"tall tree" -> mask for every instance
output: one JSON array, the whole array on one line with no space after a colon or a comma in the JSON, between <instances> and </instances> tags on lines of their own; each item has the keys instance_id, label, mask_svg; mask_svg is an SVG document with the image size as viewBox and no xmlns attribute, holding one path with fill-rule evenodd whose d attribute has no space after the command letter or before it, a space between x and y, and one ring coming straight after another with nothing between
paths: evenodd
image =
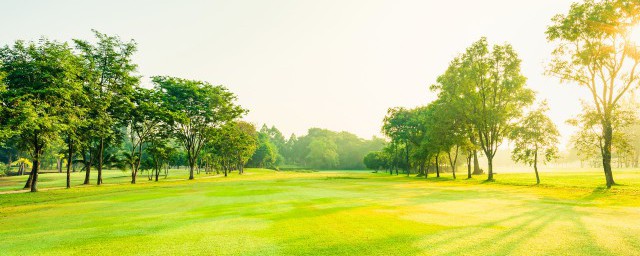
<instances>
[{"instance_id":1,"label":"tall tree","mask_svg":"<svg viewBox=\"0 0 640 256\"><path fill-rule=\"evenodd\" d=\"M140 79L134 73L138 66L132 62L133 55L136 51L136 45L135 41L123 42L118 36L110 36L93 30L97 42L93 44L87 41L75 39L76 48L80 51L83 59L83 70L82 75L85 93L89 98L89 119L91 123L89 127L90 134L86 145L92 150L91 144L95 144L95 153L97 157L98 185L102 184L102 172L104 161L104 155L106 143L117 140L119 128L123 126L126 121L127 112L131 107L130 96ZM85 184L89 183L89 168L86 173Z\"/></svg>"},{"instance_id":2,"label":"tall tree","mask_svg":"<svg viewBox=\"0 0 640 256\"><path fill-rule=\"evenodd\" d=\"M471 161L473 158L474 170L474 174L481 174L478 162L477 151L479 148L477 139L478 133L473 124L472 119L479 114L479 103L475 97L465 98L465 92L474 92L478 83L474 81L469 68L464 67L463 57L456 57L450 64L445 73L439 76L435 84L431 85L430 89L435 92L438 92L439 110L435 113L442 113L438 119L443 118L443 124L437 126L445 126L449 128L439 129L446 133L451 129L450 137L445 134L440 134L447 137L447 144L451 144L455 146L455 152L462 148L466 151L468 171L468 178L471 178ZM449 157L450 163L455 167L454 159L457 160L457 153L454 158ZM477 68L482 70L482 63L477 63Z\"/></svg>"},{"instance_id":3,"label":"tall tree","mask_svg":"<svg viewBox=\"0 0 640 256\"><path fill-rule=\"evenodd\" d=\"M70 112L74 111L72 98L80 94L80 84L78 80L78 59L67 44L41 39L38 43L18 41L11 47L7 46L0 49L0 72L5 72L6 76L3 81L7 89L0 94L3 106L2 120L6 126L20 135L20 147L29 153L33 159L32 170L25 188L30 188L33 193L37 191L38 172L44 151L52 141L58 140L61 134L69 129L67 118Z\"/></svg>"},{"instance_id":4,"label":"tall tree","mask_svg":"<svg viewBox=\"0 0 640 256\"><path fill-rule=\"evenodd\" d=\"M240 175L244 172L244 166L254 153L257 145L257 133L254 125L241 121L237 121L233 122L229 122L215 132L215 137L211 142L212 147L210 148L218 159L221 167L223 168L225 178L232 169L236 169Z\"/></svg>"},{"instance_id":5,"label":"tall tree","mask_svg":"<svg viewBox=\"0 0 640 256\"><path fill-rule=\"evenodd\" d=\"M549 119L545 113L549 109L544 102L541 107L527 114L519 124L512 131L510 137L514 144L514 148L512 151L512 159L516 162L521 162L533 167L535 172L537 184L541 184L538 171L538 163L541 159L544 164L558 157L558 148L557 148L559 133L554 123Z\"/></svg>"},{"instance_id":6,"label":"tall tree","mask_svg":"<svg viewBox=\"0 0 640 256\"><path fill-rule=\"evenodd\" d=\"M236 96L226 88L220 85L214 86L206 82L163 76L156 76L152 78L157 90L163 92L163 103L165 107L169 112L171 116L169 123L173 134L186 150L190 171L189 179L194 179L194 172L200 152L204 145L213 137L212 132L226 123L242 115L247 112L235 103Z\"/></svg>"},{"instance_id":7,"label":"tall tree","mask_svg":"<svg viewBox=\"0 0 640 256\"><path fill-rule=\"evenodd\" d=\"M176 151L175 147L171 143L164 129L157 132L152 132L145 140L147 144L145 150L148 154L147 155L149 156L153 171L155 172L155 181L158 181L160 170L165 166L165 179L168 174L168 166L171 156L175 155ZM135 183L135 178L138 173L132 173L132 183ZM141 154L140 157L144 157Z\"/></svg>"},{"instance_id":8,"label":"tall tree","mask_svg":"<svg viewBox=\"0 0 640 256\"><path fill-rule=\"evenodd\" d=\"M165 131L170 115L162 101L162 93L156 90L136 87L130 99L133 103L130 110L127 111L129 115L127 119L128 135L130 149L127 153L128 163L131 169L131 183L135 184L137 175L141 162L143 150L143 146L148 140L155 139L154 149L157 157L153 159L156 164L160 161L164 161L163 156L164 152L167 151L166 142L156 138L166 135Z\"/></svg>"},{"instance_id":9,"label":"tall tree","mask_svg":"<svg viewBox=\"0 0 640 256\"><path fill-rule=\"evenodd\" d=\"M549 66L548 73L559 78L563 81L576 83L585 88L590 92L602 133L603 142L602 159L607 189L616 183L613 178L611 163L614 130L613 123L614 113L619 106L620 101L628 92L637 88L640 80L637 71L640 60L640 50L638 42L634 42L630 36L640 20L640 3L635 0L607 0L599 1L587 0L581 3L574 3L567 14L561 14L554 17L546 32L548 40L555 44L552 61Z\"/></svg>"},{"instance_id":10,"label":"tall tree","mask_svg":"<svg viewBox=\"0 0 640 256\"><path fill-rule=\"evenodd\" d=\"M382 132L391 139L395 146L397 146L399 142L403 144L404 165L406 174L409 175L410 167L411 166L410 161L411 140L415 137L420 123L419 116L417 116L413 110L408 110L404 108L390 108L387 113L383 121ZM396 150L396 154L401 153Z\"/></svg>"},{"instance_id":11,"label":"tall tree","mask_svg":"<svg viewBox=\"0 0 640 256\"><path fill-rule=\"evenodd\" d=\"M490 49L486 38L482 38L467 49L465 53L452 61L447 72L461 77L458 81L459 86L443 86L439 89L447 94L447 101L464 101L463 106L471 112L467 117L469 122L478 136L477 141L487 158L488 166L488 180L493 180L493 159L500 145L509 134L515 123L522 113L522 109L531 104L534 98L534 92L526 87L526 78L521 74L520 67L521 60L518 58L517 54L509 44L494 46Z\"/></svg>"}]
</instances>

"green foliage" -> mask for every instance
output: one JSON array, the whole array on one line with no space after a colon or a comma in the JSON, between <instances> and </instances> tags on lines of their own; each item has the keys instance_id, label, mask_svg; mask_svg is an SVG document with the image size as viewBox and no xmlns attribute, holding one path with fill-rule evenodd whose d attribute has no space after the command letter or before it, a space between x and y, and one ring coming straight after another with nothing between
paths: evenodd
<instances>
[{"instance_id":1,"label":"green foliage","mask_svg":"<svg viewBox=\"0 0 640 256\"><path fill-rule=\"evenodd\" d=\"M78 79L79 74L78 59L67 44L43 39L37 43L17 41L12 47L6 46L0 49L0 72L7 74L3 81L7 89L1 92L0 98L6 108L2 109L2 125L9 128L21 138L18 142L18 147L22 150L29 152L36 166L48 145L59 138L60 134L69 130L68 116L75 111L73 98L81 94L81 85ZM37 174L38 168L27 186L36 192Z\"/></svg>"},{"instance_id":2,"label":"green foliage","mask_svg":"<svg viewBox=\"0 0 640 256\"><path fill-rule=\"evenodd\" d=\"M132 62L133 54L138 50L135 41L123 42L118 36L110 36L93 30L96 41L94 44L84 40L75 39L74 41L82 59L82 69L81 78L83 83L84 95L89 99L79 103L85 105L88 110L87 128L91 130L91 137L84 141L100 139L112 142L117 140L122 135L116 127L126 122L128 113L132 106L131 96L140 79L133 74L137 71L137 65Z\"/></svg>"},{"instance_id":3,"label":"green foliage","mask_svg":"<svg viewBox=\"0 0 640 256\"><path fill-rule=\"evenodd\" d=\"M255 167L275 169L277 168L278 153L278 149L271 141L268 133L259 132L257 135L257 147L248 163L249 166Z\"/></svg>"},{"instance_id":4,"label":"green foliage","mask_svg":"<svg viewBox=\"0 0 640 256\"><path fill-rule=\"evenodd\" d=\"M293 134L285 144L285 149L283 153L284 158L291 164L316 169L326 169L331 168L355 170L366 168L362 161L367 153L372 151L381 150L386 143L383 139L374 137L369 140L362 139L355 135L347 132L336 132L324 129L316 128L310 128L305 136L297 137Z\"/></svg>"},{"instance_id":5,"label":"green foliage","mask_svg":"<svg viewBox=\"0 0 640 256\"><path fill-rule=\"evenodd\" d=\"M26 167L31 167L33 163L28 159L26 158L19 158L19 159L11 163L12 165L16 165L25 164Z\"/></svg>"},{"instance_id":6,"label":"green foliage","mask_svg":"<svg viewBox=\"0 0 640 256\"><path fill-rule=\"evenodd\" d=\"M582 104L583 112L576 117L568 120L567 123L579 129L571 138L571 142L576 150L581 160L586 161L598 161L597 157L601 157L604 149L604 138L601 124L601 120L595 108L585 103ZM618 154L624 154L631 150L632 146L629 143L631 133L625 132L630 127L637 122L636 109L628 108L617 108L613 113L612 125L613 131L612 142L612 152Z\"/></svg>"},{"instance_id":7,"label":"green foliage","mask_svg":"<svg viewBox=\"0 0 640 256\"><path fill-rule=\"evenodd\" d=\"M151 158L151 163L157 172L158 168L167 161L170 156L165 154L173 153L166 137L169 137L169 127L167 127L171 118L171 113L166 107L163 101L163 95L161 91L154 89L148 89L135 87L130 99L133 104L128 111L128 117L126 121L128 128L128 144L129 150L126 154L127 164L131 169L132 173L132 183L135 183L135 179L139 166L140 168L143 152L143 146L147 144Z\"/></svg>"},{"instance_id":8,"label":"green foliage","mask_svg":"<svg viewBox=\"0 0 640 256\"><path fill-rule=\"evenodd\" d=\"M254 154L255 151L258 144L258 137L255 126L249 123L241 121L237 121L235 122L230 122L219 129L215 131L215 138L210 141L210 146L207 151L217 160L219 164L225 171L238 168L242 172L243 167ZM262 164L270 164L265 162L264 158Z\"/></svg>"},{"instance_id":9,"label":"green foliage","mask_svg":"<svg viewBox=\"0 0 640 256\"><path fill-rule=\"evenodd\" d=\"M307 162L309 166L316 168L323 169L332 169L337 167L339 163L339 157L337 151L337 145L332 141L326 138L313 138L307 147L309 152L306 157Z\"/></svg>"},{"instance_id":10,"label":"green foliage","mask_svg":"<svg viewBox=\"0 0 640 256\"><path fill-rule=\"evenodd\" d=\"M541 107L527 114L519 124L512 131L510 137L514 144L514 149L512 153L512 157L514 161L524 163L531 166L535 165L538 152L543 153L542 163L545 163L558 157L558 150L557 148L559 133L554 123L547 117L545 113L548 109L545 102Z\"/></svg>"},{"instance_id":11,"label":"green foliage","mask_svg":"<svg viewBox=\"0 0 640 256\"><path fill-rule=\"evenodd\" d=\"M365 156L363 160L364 163L367 168L373 170L378 171L380 170L388 167L388 162L389 156L382 151L372 151Z\"/></svg>"},{"instance_id":12,"label":"green foliage","mask_svg":"<svg viewBox=\"0 0 640 256\"><path fill-rule=\"evenodd\" d=\"M465 53L453 60L445 73L432 88L440 91L440 98L453 105L453 109L469 111L462 120L467 121L477 135L478 143L488 160L489 164L489 179L493 179L492 161L498 148L510 133L516 122L521 116L523 108L531 104L534 98L534 92L526 87L526 78L521 74L520 65L521 61L512 47L508 44L494 46L490 49L486 38L482 38L467 49ZM460 136L471 128L461 125Z\"/></svg>"},{"instance_id":13,"label":"green foliage","mask_svg":"<svg viewBox=\"0 0 640 256\"><path fill-rule=\"evenodd\" d=\"M162 99L165 107L170 112L170 118L168 122L171 132L183 146L186 152L189 163L191 175L190 179L193 179L193 172L202 147L210 140L215 129L234 119L239 117L247 112L235 103L237 97L226 88L220 85L214 86L206 82L169 77L156 76L152 78L157 90L163 93Z\"/></svg>"},{"instance_id":14,"label":"green foliage","mask_svg":"<svg viewBox=\"0 0 640 256\"><path fill-rule=\"evenodd\" d=\"M538 162L546 163L558 157L558 148L557 148L559 133L554 123L547 117L545 113L548 109L545 101L540 108L530 112L523 119L511 132L510 138L514 143L514 148L512 152L512 159L516 162L521 162L534 167L538 183L540 183L537 167Z\"/></svg>"}]
</instances>

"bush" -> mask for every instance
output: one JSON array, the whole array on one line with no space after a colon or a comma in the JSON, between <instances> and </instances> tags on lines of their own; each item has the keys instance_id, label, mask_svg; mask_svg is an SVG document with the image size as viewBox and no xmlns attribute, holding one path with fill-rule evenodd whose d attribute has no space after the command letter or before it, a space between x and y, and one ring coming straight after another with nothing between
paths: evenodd
<instances>
[{"instance_id":1,"label":"bush","mask_svg":"<svg viewBox=\"0 0 640 256\"><path fill-rule=\"evenodd\" d=\"M7 167L4 163L0 163L0 177L9 176L10 172L9 167Z\"/></svg>"}]
</instances>

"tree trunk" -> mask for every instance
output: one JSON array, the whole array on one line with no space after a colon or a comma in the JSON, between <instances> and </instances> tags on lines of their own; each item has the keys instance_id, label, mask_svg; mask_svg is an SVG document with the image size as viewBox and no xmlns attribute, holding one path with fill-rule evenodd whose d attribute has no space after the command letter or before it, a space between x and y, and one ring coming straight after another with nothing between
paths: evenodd
<instances>
[{"instance_id":1,"label":"tree trunk","mask_svg":"<svg viewBox=\"0 0 640 256\"><path fill-rule=\"evenodd\" d=\"M100 141L99 151L98 158L98 168L97 185L101 185L102 183L102 171L103 163L104 145L104 138L101 138Z\"/></svg>"},{"instance_id":2,"label":"tree trunk","mask_svg":"<svg viewBox=\"0 0 640 256\"><path fill-rule=\"evenodd\" d=\"M12 166L12 154L9 153L8 156L8 161L7 166L9 169L7 170L10 170Z\"/></svg>"},{"instance_id":3,"label":"tree trunk","mask_svg":"<svg viewBox=\"0 0 640 256\"><path fill-rule=\"evenodd\" d=\"M480 168L479 162L477 154L477 150L475 150L473 151L474 169L473 174L475 175L479 175L483 173Z\"/></svg>"},{"instance_id":4,"label":"tree trunk","mask_svg":"<svg viewBox=\"0 0 640 256\"><path fill-rule=\"evenodd\" d=\"M494 181L493 174L493 166L492 164L493 156L491 156L488 154L486 154L487 159L488 163L488 176L487 181Z\"/></svg>"},{"instance_id":5,"label":"tree trunk","mask_svg":"<svg viewBox=\"0 0 640 256\"><path fill-rule=\"evenodd\" d=\"M73 160L73 142L71 138L69 138L68 143L68 157L66 175L66 188L70 188L70 174L73 163L72 158Z\"/></svg>"},{"instance_id":6,"label":"tree trunk","mask_svg":"<svg viewBox=\"0 0 640 256\"><path fill-rule=\"evenodd\" d=\"M458 155L459 150L459 146L456 145L455 153L455 157L453 159L451 156L451 150L448 151L448 156L452 171L453 179L456 179L456 167Z\"/></svg>"},{"instance_id":7,"label":"tree trunk","mask_svg":"<svg viewBox=\"0 0 640 256\"><path fill-rule=\"evenodd\" d=\"M428 177L428 174L430 169L430 165L429 163L426 167L425 172L425 179L429 178Z\"/></svg>"},{"instance_id":8,"label":"tree trunk","mask_svg":"<svg viewBox=\"0 0 640 256\"><path fill-rule=\"evenodd\" d=\"M467 165L468 175L468 179L471 179L472 177L472 172L471 161L473 157L472 153L471 155L470 153L467 157Z\"/></svg>"},{"instance_id":9,"label":"tree trunk","mask_svg":"<svg viewBox=\"0 0 640 256\"><path fill-rule=\"evenodd\" d=\"M394 159L393 164L394 162L394 167L396 175L398 175L398 160L397 145L398 144L394 143Z\"/></svg>"},{"instance_id":10,"label":"tree trunk","mask_svg":"<svg viewBox=\"0 0 640 256\"><path fill-rule=\"evenodd\" d=\"M440 177L439 166L439 152L436 156L435 163L436 167L435 165L436 169L436 177L438 178Z\"/></svg>"},{"instance_id":11,"label":"tree trunk","mask_svg":"<svg viewBox=\"0 0 640 256\"><path fill-rule=\"evenodd\" d=\"M83 183L85 185L89 185L90 183L90 174L92 162L92 154L90 149L88 150L89 152L88 158L87 160L86 153L87 152L83 152L83 158L85 165L85 179Z\"/></svg>"},{"instance_id":12,"label":"tree trunk","mask_svg":"<svg viewBox=\"0 0 640 256\"><path fill-rule=\"evenodd\" d=\"M194 178L194 174L195 160L195 156L193 156L191 150L189 150L187 151L188 155L189 167L190 168L189 173L189 180L193 180Z\"/></svg>"},{"instance_id":13,"label":"tree trunk","mask_svg":"<svg viewBox=\"0 0 640 256\"><path fill-rule=\"evenodd\" d=\"M537 183L535 184L540 184L540 180L537 166L538 156L538 149L536 148L534 155L534 169L536 177L536 178Z\"/></svg>"},{"instance_id":14,"label":"tree trunk","mask_svg":"<svg viewBox=\"0 0 640 256\"><path fill-rule=\"evenodd\" d=\"M189 180L193 180L194 178L194 165L190 165L190 169L189 174L190 172L189 179Z\"/></svg>"},{"instance_id":15,"label":"tree trunk","mask_svg":"<svg viewBox=\"0 0 640 256\"><path fill-rule=\"evenodd\" d=\"M132 169L134 168L132 165L131 180L131 184L136 184L136 178L137 174L136 170Z\"/></svg>"},{"instance_id":16,"label":"tree trunk","mask_svg":"<svg viewBox=\"0 0 640 256\"><path fill-rule=\"evenodd\" d=\"M603 157L603 166L606 180L606 184L607 188L611 188L611 186L615 184L612 173L611 161L612 139L612 131L613 133L612 125L609 118L605 118L605 120L603 123L604 140Z\"/></svg>"},{"instance_id":17,"label":"tree trunk","mask_svg":"<svg viewBox=\"0 0 640 256\"><path fill-rule=\"evenodd\" d=\"M31 181L30 191L33 192L37 192L37 183L39 167L39 157L38 157L34 159L33 166L32 170L33 169L32 173L33 173Z\"/></svg>"},{"instance_id":18,"label":"tree trunk","mask_svg":"<svg viewBox=\"0 0 640 256\"><path fill-rule=\"evenodd\" d=\"M32 165L32 168L27 181L23 189L31 188L31 185L36 166L34 165Z\"/></svg>"},{"instance_id":19,"label":"tree trunk","mask_svg":"<svg viewBox=\"0 0 640 256\"><path fill-rule=\"evenodd\" d=\"M405 141L405 147L406 157L405 155L406 163L406 175L409 176L410 168L409 151L409 143Z\"/></svg>"},{"instance_id":20,"label":"tree trunk","mask_svg":"<svg viewBox=\"0 0 640 256\"><path fill-rule=\"evenodd\" d=\"M139 170L141 164L142 154L142 141L140 141L138 147L138 155L137 159L133 159L132 164L132 184L135 184L135 178L137 177L137 173ZM135 155L135 147L132 155Z\"/></svg>"}]
</instances>

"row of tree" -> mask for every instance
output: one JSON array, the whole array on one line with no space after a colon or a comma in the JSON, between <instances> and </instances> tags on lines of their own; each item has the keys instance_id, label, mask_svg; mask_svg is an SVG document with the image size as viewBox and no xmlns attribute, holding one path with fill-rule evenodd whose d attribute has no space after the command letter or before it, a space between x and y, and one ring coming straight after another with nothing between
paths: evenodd
<instances>
[{"instance_id":1,"label":"row of tree","mask_svg":"<svg viewBox=\"0 0 640 256\"><path fill-rule=\"evenodd\" d=\"M207 166L215 166L225 171L240 169L253 154L257 139L253 125L236 120L247 111L235 104L236 96L223 86L215 86L205 82L165 76L151 77L154 87L149 89L140 86L140 78L135 74L137 65L131 59L137 48L134 41L125 42L116 37L95 32L95 42L75 39L72 44L42 39L36 42L17 41L13 45L0 48L0 125L2 142L9 143L18 151L27 153L32 161L30 174L25 187L37 192L38 172L44 152L53 145L65 145L64 158L72 164L67 164L67 187L70 186L70 171L74 163L81 162L86 175L84 183L88 185L92 166L97 169L97 185L102 183L102 171L107 166L131 169L131 182L135 183L138 172L146 156L147 164L154 167L157 179L158 173L176 151L175 147L180 145L189 167L190 179L194 178L194 171L205 162Z\"/></svg>"},{"instance_id":2,"label":"row of tree","mask_svg":"<svg viewBox=\"0 0 640 256\"><path fill-rule=\"evenodd\" d=\"M42 166L51 166L53 162L60 173L66 163L67 187L71 186L70 173L80 166L85 175L84 184L89 184L92 171L96 168L98 186L103 182L103 168L116 168L131 171L131 183L135 183L140 171L148 170L148 177L157 179L163 169L167 175L169 166L189 166L189 179L194 179L194 172L224 172L225 177L232 169L242 173L245 166L273 168L286 164L317 169L363 169L362 158L367 152L380 149L385 142L381 139L364 140L346 132L339 133L315 128L309 130L309 134L301 137L291 136L287 141L277 128L264 126L259 132L253 124L237 120L247 112L235 103L237 97L223 86L215 86L205 82L166 76L151 77L153 88L140 87L140 77L136 74L137 65L131 61L137 47L134 41L123 41L119 38L94 31L95 42L75 39L70 43L42 39L36 42L17 41L0 49L0 137L2 144L3 158L9 166L17 165L19 174L26 174L25 168L31 168L25 187L37 192L38 174Z\"/></svg>"},{"instance_id":3,"label":"row of tree","mask_svg":"<svg viewBox=\"0 0 640 256\"><path fill-rule=\"evenodd\" d=\"M426 177L433 170L439 178L442 165L448 165L454 178L461 158L464 156L467 166L467 177L471 178L473 168L476 174L481 172L478 166L478 151L487 158L488 168L488 180L494 180L493 159L499 147L505 139L510 138L516 143L513 153L513 159L533 165L537 175L537 160L548 160L555 157L558 132L553 123L545 114L545 104L523 117L523 111L534 102L534 92L526 87L526 79L520 72L520 59L509 44L489 46L486 38L482 38L451 62L448 68L430 88L438 94L438 98L427 105L412 109L398 108L389 109L382 128L383 133L391 139L391 143L384 151L371 153L365 161L374 167L392 169L397 173L400 167L408 175L412 170Z\"/></svg>"},{"instance_id":4,"label":"row of tree","mask_svg":"<svg viewBox=\"0 0 640 256\"><path fill-rule=\"evenodd\" d=\"M390 109L384 121L383 132L391 138L391 144L384 152L372 153L366 160L375 167L385 166L390 169L404 168L408 175L410 168L426 175L430 166L434 165L438 169L441 154L446 154L455 176L455 168L458 151L466 152L468 166L472 157L476 159L476 151L480 150L488 160L488 180L494 179L492 161L499 146L508 138L514 142L513 159L536 166L539 159L549 160L555 156L558 132L553 124L544 114L546 108L544 104L524 117L521 113L534 102L534 93L525 87L526 78L520 73L520 61L510 45L498 45L490 49L484 38L468 48L466 52L452 61L449 67L431 88L438 93L438 99L426 106L408 110L401 108ZM640 77L637 72L640 62L640 43L633 36L640 28L640 2L633 0L588 0L572 4L567 14L556 14L546 32L547 39L555 47L546 74L559 78L563 82L578 84L590 91L591 99L584 102L583 113L568 122L580 128L572 140L580 155L587 158L599 156L608 188L615 184L612 172L612 157L616 152L620 161L628 162L640 149L633 149L633 127L637 127L637 110L623 101L634 102L632 92L640 86Z\"/></svg>"}]
</instances>

